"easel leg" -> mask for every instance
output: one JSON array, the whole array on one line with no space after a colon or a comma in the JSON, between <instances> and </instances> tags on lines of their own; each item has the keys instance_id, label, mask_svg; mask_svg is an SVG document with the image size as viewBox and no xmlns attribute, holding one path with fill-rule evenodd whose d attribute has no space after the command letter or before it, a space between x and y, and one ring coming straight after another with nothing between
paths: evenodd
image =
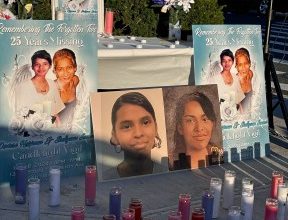
<instances>
[{"instance_id":1,"label":"easel leg","mask_svg":"<svg viewBox=\"0 0 288 220\"><path fill-rule=\"evenodd\" d=\"M271 77L272 77L276 92L278 100L278 103L275 104L278 105L279 103L282 111L282 115L284 119L286 126L287 131L288 129L288 112L286 107L285 102L281 88L279 82L276 71L274 66L273 59L273 58L270 54L268 62L269 60L269 62ZM275 109L272 107L273 110L272 111ZM272 116L273 118L273 113ZM274 126L273 127L274 129Z\"/></svg>"},{"instance_id":2,"label":"easel leg","mask_svg":"<svg viewBox=\"0 0 288 220\"><path fill-rule=\"evenodd\" d=\"M267 108L268 120L269 128L273 129L274 131L273 111L272 104L272 94L270 70L271 70L270 65L270 56L269 54L265 54L265 74L266 92L266 96Z\"/></svg>"}]
</instances>

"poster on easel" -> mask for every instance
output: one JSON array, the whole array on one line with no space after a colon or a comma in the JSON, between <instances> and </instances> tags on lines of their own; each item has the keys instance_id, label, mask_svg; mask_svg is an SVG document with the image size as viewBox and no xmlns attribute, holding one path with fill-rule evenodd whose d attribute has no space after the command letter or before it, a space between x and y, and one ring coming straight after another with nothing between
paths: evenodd
<instances>
[{"instance_id":1,"label":"poster on easel","mask_svg":"<svg viewBox=\"0 0 288 220\"><path fill-rule=\"evenodd\" d=\"M217 90L216 85L206 85L204 86L181 86L160 88L97 92L91 94L91 105L97 169L98 180L102 181L121 178L130 178L145 175L154 175L170 171L185 169L194 169L216 165L224 162L223 157L222 136L220 114Z\"/></svg>"},{"instance_id":2,"label":"poster on easel","mask_svg":"<svg viewBox=\"0 0 288 220\"><path fill-rule=\"evenodd\" d=\"M97 19L98 15L97 11L97 1L95 0L53 0L51 1L55 1L56 19L57 19L57 11L65 12L64 13L64 19L67 20L75 19L76 20Z\"/></svg>"},{"instance_id":3,"label":"poster on easel","mask_svg":"<svg viewBox=\"0 0 288 220\"><path fill-rule=\"evenodd\" d=\"M1 57L0 62L1 76L0 95L1 111L0 126L0 182L7 181L14 182L14 166L19 163L27 164L29 176L36 176L42 179L47 178L49 166L57 165L61 167L61 172L65 176L82 174L85 166L94 162L94 148L90 118L89 93L97 89L97 25L89 20L80 22L72 21L32 21L18 20L16 21L1 21L0 26L1 43L0 48Z\"/></svg>"},{"instance_id":4,"label":"poster on easel","mask_svg":"<svg viewBox=\"0 0 288 220\"><path fill-rule=\"evenodd\" d=\"M242 160L262 157L269 154L269 137L265 87L264 64L261 29L261 25L192 25L193 37L195 76L195 82L197 85L210 84L217 84L218 88L223 138L223 143L225 154L225 160L231 162Z\"/></svg>"}]
</instances>

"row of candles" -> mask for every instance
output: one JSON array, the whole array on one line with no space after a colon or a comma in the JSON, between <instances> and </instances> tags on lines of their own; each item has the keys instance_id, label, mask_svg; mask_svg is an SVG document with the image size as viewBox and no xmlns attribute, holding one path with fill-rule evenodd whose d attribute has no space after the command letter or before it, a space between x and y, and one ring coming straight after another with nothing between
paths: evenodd
<instances>
[{"instance_id":1,"label":"row of candles","mask_svg":"<svg viewBox=\"0 0 288 220\"><path fill-rule=\"evenodd\" d=\"M147 43L146 39L136 40L136 37L134 36L130 36L129 39L133 41L138 41L142 44L134 44L134 46L138 49L144 48L143 47L143 45ZM169 47L170 48L174 49L175 48L177 47L175 46L180 44L180 41L177 40L173 43L175 44L170 44ZM106 46L111 49L115 47L114 46L112 43L108 43ZM125 43L125 38L120 38L117 40L121 43ZM114 37L112 36L109 37L110 39L114 39Z\"/></svg>"},{"instance_id":2,"label":"row of candles","mask_svg":"<svg viewBox=\"0 0 288 220\"><path fill-rule=\"evenodd\" d=\"M191 220L208 220L219 217L219 213L221 196L223 197L222 206L224 209L228 209L228 220L252 220L254 200L253 182L251 178L246 177L242 179L241 207L233 205L234 197L234 190L236 175L235 171L230 170L226 170L224 176L223 193L221 194L222 189L222 179L218 178L211 178L209 190L205 190L202 196L202 206L194 208L191 215ZM16 181L15 184L15 203L20 204L26 203L26 188L28 188L29 219L39 219L40 213L40 200L39 196L40 186L40 180L37 178L29 178L27 182L27 168L25 164L17 164L15 170ZM288 184L284 182L283 173L279 171L273 171L271 184L270 197L266 199L265 212L265 216L264 220L288 220L288 214ZM109 214L103 216L103 220L115 219L116 220L142 220L142 201L138 198L132 198L128 208L121 210L121 187L114 187L110 190L109 199ZM61 172L60 167L54 166L49 169L49 206L60 206L60 178ZM96 165L88 165L85 169L85 205L90 206L95 206L96 190ZM178 210L171 211L168 215L168 220L190 220L190 214L191 198L190 194L180 194L178 200ZM85 212L84 206L72 206L71 220L84 220Z\"/></svg>"}]
</instances>

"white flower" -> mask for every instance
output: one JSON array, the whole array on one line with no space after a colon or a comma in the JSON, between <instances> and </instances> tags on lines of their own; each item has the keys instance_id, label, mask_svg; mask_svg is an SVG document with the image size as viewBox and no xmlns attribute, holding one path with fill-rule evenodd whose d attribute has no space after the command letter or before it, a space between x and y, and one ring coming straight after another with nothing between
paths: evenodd
<instances>
[{"instance_id":1,"label":"white flower","mask_svg":"<svg viewBox=\"0 0 288 220\"><path fill-rule=\"evenodd\" d=\"M16 116L19 117L23 117L24 118L28 117L29 109L26 107L24 107L22 108L16 112Z\"/></svg>"},{"instance_id":2,"label":"white flower","mask_svg":"<svg viewBox=\"0 0 288 220\"><path fill-rule=\"evenodd\" d=\"M20 117L13 117L10 122L9 125L9 131L12 133L20 135L23 134L25 128L24 125L24 118Z\"/></svg>"},{"instance_id":3,"label":"white flower","mask_svg":"<svg viewBox=\"0 0 288 220\"><path fill-rule=\"evenodd\" d=\"M169 6L168 5L164 5L161 9L162 14L163 13L167 13L168 9L169 11Z\"/></svg>"},{"instance_id":4,"label":"white flower","mask_svg":"<svg viewBox=\"0 0 288 220\"><path fill-rule=\"evenodd\" d=\"M28 118L25 121L25 128L29 135L34 136L40 135L46 132L51 129L52 125L51 117L44 113L43 114L35 113L34 114L30 114Z\"/></svg>"},{"instance_id":5,"label":"white flower","mask_svg":"<svg viewBox=\"0 0 288 220\"><path fill-rule=\"evenodd\" d=\"M234 119L237 115L237 111L236 104L234 103L229 102L225 101L221 103L220 107L221 117L223 121L230 121Z\"/></svg>"},{"instance_id":6,"label":"white flower","mask_svg":"<svg viewBox=\"0 0 288 220\"><path fill-rule=\"evenodd\" d=\"M195 3L194 2L194 0L165 0L165 5L162 7L161 12L166 13L170 8L174 6L176 9L181 8L183 8L184 12L187 13L188 13L191 7L191 4Z\"/></svg>"}]
</instances>

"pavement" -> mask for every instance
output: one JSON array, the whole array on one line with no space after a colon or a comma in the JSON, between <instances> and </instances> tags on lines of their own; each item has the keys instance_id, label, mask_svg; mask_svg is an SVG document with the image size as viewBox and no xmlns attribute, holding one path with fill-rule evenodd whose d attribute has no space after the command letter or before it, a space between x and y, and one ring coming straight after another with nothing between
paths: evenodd
<instances>
[{"instance_id":1,"label":"pavement","mask_svg":"<svg viewBox=\"0 0 288 220\"><path fill-rule=\"evenodd\" d=\"M122 189L122 208L128 207L130 199L136 197L142 199L143 205L143 217L147 220L165 220L169 211L178 209L178 195L181 193L187 193L191 194L191 209L195 207L201 206L201 196L204 190L208 189L211 177L217 177L223 179L225 170L232 170L236 171L236 176L234 201L234 205L240 205L241 197L241 181L243 177L249 177L253 179L254 183L255 197L254 206L253 219L257 220L264 219L265 198L269 197L271 178L271 174L273 170L281 170L284 174L284 178L288 180L288 142L283 141L284 147L274 143L276 141L271 141L271 155L267 157L231 163L194 170L185 170L155 175L145 176L134 178L102 182L97 182L96 206L85 207L85 219L102 219L103 215L108 213L109 201L109 191L114 186L120 186ZM41 184L40 198L41 198L40 204L41 220L55 219L58 220L65 220L70 219L71 207L84 204L84 175L77 177L68 177L61 179L61 205L58 207L48 207L49 186L45 183ZM0 188L0 220L9 220L13 219L17 220L28 219L28 204L19 205L14 203L13 194L15 188L7 186ZM227 210L220 208L220 215L218 219L222 220L226 219L227 214Z\"/></svg>"}]
</instances>

